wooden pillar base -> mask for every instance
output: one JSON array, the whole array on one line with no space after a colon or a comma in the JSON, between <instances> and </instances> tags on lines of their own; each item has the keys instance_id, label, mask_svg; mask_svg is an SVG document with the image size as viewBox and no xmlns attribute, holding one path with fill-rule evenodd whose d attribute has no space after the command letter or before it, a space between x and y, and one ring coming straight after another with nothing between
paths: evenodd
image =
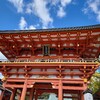
<instances>
[{"instance_id":1,"label":"wooden pillar base","mask_svg":"<svg viewBox=\"0 0 100 100\"><path fill-rule=\"evenodd\" d=\"M27 89L27 80L25 80L22 92L21 97L21 99L19 100L25 100L26 93Z\"/></svg>"},{"instance_id":2,"label":"wooden pillar base","mask_svg":"<svg viewBox=\"0 0 100 100\"><path fill-rule=\"evenodd\" d=\"M37 100L38 100L38 90L35 90L35 92L34 99Z\"/></svg>"},{"instance_id":3,"label":"wooden pillar base","mask_svg":"<svg viewBox=\"0 0 100 100\"><path fill-rule=\"evenodd\" d=\"M81 94L81 100L84 100L84 95L82 91Z\"/></svg>"},{"instance_id":4,"label":"wooden pillar base","mask_svg":"<svg viewBox=\"0 0 100 100\"><path fill-rule=\"evenodd\" d=\"M10 99L10 100L14 100L16 92L16 90L15 88L12 92Z\"/></svg>"},{"instance_id":5,"label":"wooden pillar base","mask_svg":"<svg viewBox=\"0 0 100 100\"><path fill-rule=\"evenodd\" d=\"M0 96L0 100L3 100L4 91L2 91Z\"/></svg>"},{"instance_id":6,"label":"wooden pillar base","mask_svg":"<svg viewBox=\"0 0 100 100\"><path fill-rule=\"evenodd\" d=\"M33 100L34 88L32 87L30 91L30 95L29 100Z\"/></svg>"},{"instance_id":7,"label":"wooden pillar base","mask_svg":"<svg viewBox=\"0 0 100 100\"><path fill-rule=\"evenodd\" d=\"M36 93L35 98L35 100L38 100L38 95Z\"/></svg>"},{"instance_id":8,"label":"wooden pillar base","mask_svg":"<svg viewBox=\"0 0 100 100\"><path fill-rule=\"evenodd\" d=\"M63 100L63 93L62 84L62 80L59 80L59 84L58 93L58 100Z\"/></svg>"}]
</instances>

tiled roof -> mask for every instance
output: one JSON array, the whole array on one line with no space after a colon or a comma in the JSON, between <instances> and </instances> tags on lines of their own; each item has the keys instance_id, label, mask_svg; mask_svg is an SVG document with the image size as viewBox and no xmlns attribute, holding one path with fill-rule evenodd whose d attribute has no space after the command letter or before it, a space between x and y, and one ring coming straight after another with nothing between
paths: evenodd
<instances>
[{"instance_id":1,"label":"tiled roof","mask_svg":"<svg viewBox=\"0 0 100 100\"><path fill-rule=\"evenodd\" d=\"M20 33L18 32L22 33L25 32L23 33L27 32L25 33L30 32L46 32L59 31L65 31L78 30L86 30L91 29L100 28L100 24L96 24L98 25L94 25L84 26L74 27L60 28L56 28L46 29L42 29L28 30L6 30L0 31L0 33Z\"/></svg>"}]
</instances>

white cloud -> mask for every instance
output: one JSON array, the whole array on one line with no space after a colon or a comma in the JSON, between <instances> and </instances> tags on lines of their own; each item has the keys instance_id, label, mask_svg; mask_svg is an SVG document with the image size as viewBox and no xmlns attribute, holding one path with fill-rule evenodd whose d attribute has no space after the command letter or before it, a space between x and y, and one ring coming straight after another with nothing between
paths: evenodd
<instances>
[{"instance_id":1,"label":"white cloud","mask_svg":"<svg viewBox=\"0 0 100 100\"><path fill-rule=\"evenodd\" d=\"M21 17L19 25L19 27L21 30L26 29L27 29L27 23L24 17Z\"/></svg>"},{"instance_id":2,"label":"white cloud","mask_svg":"<svg viewBox=\"0 0 100 100\"><path fill-rule=\"evenodd\" d=\"M83 14L86 14L88 13L88 10L89 9L85 8L81 10L85 13Z\"/></svg>"},{"instance_id":3,"label":"white cloud","mask_svg":"<svg viewBox=\"0 0 100 100\"><path fill-rule=\"evenodd\" d=\"M19 28L22 30L26 30L35 29L37 28L32 25L28 26L28 25L24 17L21 17L19 24Z\"/></svg>"},{"instance_id":4,"label":"white cloud","mask_svg":"<svg viewBox=\"0 0 100 100\"><path fill-rule=\"evenodd\" d=\"M87 14L91 12L92 12L98 17L96 17L99 22L100 22L100 0L89 0L86 2L86 6L83 10L84 13Z\"/></svg>"},{"instance_id":5,"label":"white cloud","mask_svg":"<svg viewBox=\"0 0 100 100\"><path fill-rule=\"evenodd\" d=\"M35 29L37 28L32 25L31 26L30 24L29 29Z\"/></svg>"},{"instance_id":6,"label":"white cloud","mask_svg":"<svg viewBox=\"0 0 100 100\"><path fill-rule=\"evenodd\" d=\"M72 0L61 0L61 5L64 7L72 2Z\"/></svg>"},{"instance_id":7,"label":"white cloud","mask_svg":"<svg viewBox=\"0 0 100 100\"><path fill-rule=\"evenodd\" d=\"M49 8L47 8L48 1L46 0L33 0L33 2L29 4L28 5L26 11L28 13L33 13L39 18L43 25L43 27L48 27L51 23L52 25L53 20L50 15Z\"/></svg>"},{"instance_id":8,"label":"white cloud","mask_svg":"<svg viewBox=\"0 0 100 100\"><path fill-rule=\"evenodd\" d=\"M72 0L47 0L50 1L51 4L56 6L60 4L62 4L60 5L64 7L72 2Z\"/></svg>"},{"instance_id":9,"label":"white cloud","mask_svg":"<svg viewBox=\"0 0 100 100\"><path fill-rule=\"evenodd\" d=\"M43 27L48 27L49 24L53 22L53 20L50 16L49 9L47 8L47 4L46 0L34 0L34 5L33 9L35 10L35 15L39 17L43 25Z\"/></svg>"},{"instance_id":10,"label":"white cloud","mask_svg":"<svg viewBox=\"0 0 100 100\"><path fill-rule=\"evenodd\" d=\"M50 2L53 6L54 5L58 4L60 0L50 0Z\"/></svg>"},{"instance_id":11,"label":"white cloud","mask_svg":"<svg viewBox=\"0 0 100 100\"><path fill-rule=\"evenodd\" d=\"M55 11L53 12L56 12L57 16L61 18L65 16L66 14L65 8L71 3L72 3L72 0L31 0L30 3L23 3L26 1L22 0L7 0L11 3L12 3L17 10L18 13L22 13L23 11L23 13L32 14L33 17L34 15L39 18L38 24L39 22L40 26L42 22L42 26L40 27L44 28L53 27L53 16L51 16L53 11L52 12L53 8L52 10L53 7ZM27 27L27 23L23 17L22 17L20 21L20 25L19 23L20 29L24 29L28 28L29 30L29 27Z\"/></svg>"},{"instance_id":12,"label":"white cloud","mask_svg":"<svg viewBox=\"0 0 100 100\"><path fill-rule=\"evenodd\" d=\"M33 2L28 4L27 3L26 9L26 13L29 14L33 13Z\"/></svg>"},{"instance_id":13,"label":"white cloud","mask_svg":"<svg viewBox=\"0 0 100 100\"><path fill-rule=\"evenodd\" d=\"M56 7L58 7L57 11L56 9L57 13L57 16L61 18L65 16L66 14L65 8L68 7L66 6L72 3L72 0L51 0L51 4ZM74 0L74 2L75 2L75 1Z\"/></svg>"},{"instance_id":14,"label":"white cloud","mask_svg":"<svg viewBox=\"0 0 100 100\"><path fill-rule=\"evenodd\" d=\"M66 15L66 11L64 10L66 6L70 4L72 1L73 0L62 0L58 1L62 4L59 6L59 8L57 12L57 16L61 18L65 16Z\"/></svg>"},{"instance_id":15,"label":"white cloud","mask_svg":"<svg viewBox=\"0 0 100 100\"><path fill-rule=\"evenodd\" d=\"M66 14L66 13L63 8L64 7L59 7L59 9L57 13L57 16L61 18L65 16Z\"/></svg>"},{"instance_id":16,"label":"white cloud","mask_svg":"<svg viewBox=\"0 0 100 100\"><path fill-rule=\"evenodd\" d=\"M7 0L11 3L12 3L17 10L18 14L19 13L23 12L23 8L24 4L23 5L23 0Z\"/></svg>"},{"instance_id":17,"label":"white cloud","mask_svg":"<svg viewBox=\"0 0 100 100\"><path fill-rule=\"evenodd\" d=\"M51 18L51 12L53 12L49 10L53 9L49 7L56 7L59 9L56 9L57 16L61 18L65 16L66 14L65 7L73 1L71 0L34 0L29 4L28 4L26 9L26 13L31 14L33 13L34 14L39 18L41 23L42 23L42 28L48 28L48 26L52 26L53 20L52 16ZM46 6L50 4L53 6Z\"/></svg>"}]
</instances>

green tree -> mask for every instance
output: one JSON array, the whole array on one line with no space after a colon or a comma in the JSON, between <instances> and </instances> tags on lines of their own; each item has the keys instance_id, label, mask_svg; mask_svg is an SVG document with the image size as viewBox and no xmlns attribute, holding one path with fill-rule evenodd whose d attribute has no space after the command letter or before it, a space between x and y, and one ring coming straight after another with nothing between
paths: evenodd
<instances>
[{"instance_id":1,"label":"green tree","mask_svg":"<svg viewBox=\"0 0 100 100\"><path fill-rule=\"evenodd\" d=\"M42 95L37 98L42 99L48 100L50 94L48 93L43 93Z\"/></svg>"},{"instance_id":2,"label":"green tree","mask_svg":"<svg viewBox=\"0 0 100 100\"><path fill-rule=\"evenodd\" d=\"M99 90L97 89L100 89L100 73L97 73L97 72L93 74L90 80L90 82L88 86L90 90L94 91L92 92L94 93Z\"/></svg>"}]
</instances>

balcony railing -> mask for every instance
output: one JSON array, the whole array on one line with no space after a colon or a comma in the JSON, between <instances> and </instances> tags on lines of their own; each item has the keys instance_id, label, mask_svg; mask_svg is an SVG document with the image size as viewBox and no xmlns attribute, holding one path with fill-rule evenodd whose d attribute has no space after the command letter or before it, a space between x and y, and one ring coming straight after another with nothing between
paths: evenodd
<instances>
[{"instance_id":1,"label":"balcony railing","mask_svg":"<svg viewBox=\"0 0 100 100\"><path fill-rule=\"evenodd\" d=\"M0 59L0 62L100 62L100 58L84 58L86 59L80 58L43 58L39 57L41 58L37 57L36 59L36 57L32 59L21 58L17 59L9 59L11 60L5 59Z\"/></svg>"}]
</instances>

